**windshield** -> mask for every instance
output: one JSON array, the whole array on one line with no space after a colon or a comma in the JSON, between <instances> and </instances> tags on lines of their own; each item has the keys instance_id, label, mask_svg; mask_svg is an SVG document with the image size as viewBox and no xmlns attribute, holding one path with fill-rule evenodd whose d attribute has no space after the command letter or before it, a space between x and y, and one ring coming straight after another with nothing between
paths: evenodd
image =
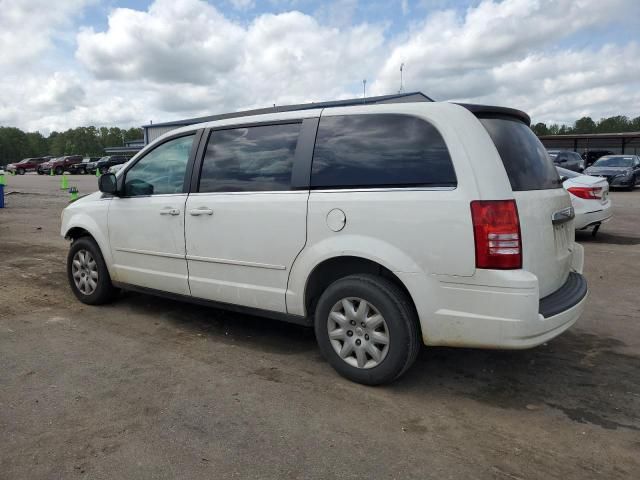
<instances>
[{"instance_id":1,"label":"windshield","mask_svg":"<svg viewBox=\"0 0 640 480\"><path fill-rule=\"evenodd\" d=\"M19 162L19 164L22 164L30 162L32 160L29 158L25 159L24 159Z\"/></svg>"},{"instance_id":2,"label":"windshield","mask_svg":"<svg viewBox=\"0 0 640 480\"><path fill-rule=\"evenodd\" d=\"M102 157L97 161L108 161L110 157L108 156L104 156Z\"/></svg>"},{"instance_id":3,"label":"windshield","mask_svg":"<svg viewBox=\"0 0 640 480\"><path fill-rule=\"evenodd\" d=\"M555 151L548 151L548 154L551 159L555 159L558 155L559 152Z\"/></svg>"},{"instance_id":4,"label":"windshield","mask_svg":"<svg viewBox=\"0 0 640 480\"><path fill-rule=\"evenodd\" d=\"M599 158L593 165L595 167L629 167L633 166L633 157L613 156Z\"/></svg>"}]
</instances>

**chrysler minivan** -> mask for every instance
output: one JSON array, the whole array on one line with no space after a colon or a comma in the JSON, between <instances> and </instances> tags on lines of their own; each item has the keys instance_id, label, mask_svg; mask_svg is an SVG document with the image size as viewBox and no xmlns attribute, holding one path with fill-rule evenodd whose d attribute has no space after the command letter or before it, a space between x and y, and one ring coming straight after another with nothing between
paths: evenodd
<instances>
[{"instance_id":1,"label":"chrysler minivan","mask_svg":"<svg viewBox=\"0 0 640 480\"><path fill-rule=\"evenodd\" d=\"M505 108L432 102L365 105L291 111L225 119L172 130L143 149L116 174L104 174L99 181L100 191L80 199L63 210L61 234L72 241L68 257L68 280L77 299L91 305L107 303L122 288L271 317L313 327L321 353L340 374L356 382L373 385L394 381L413 364L421 345L521 349L545 343L570 327L582 313L587 296L582 247L574 242L573 209L551 160L529 126L529 117L521 111Z\"/></svg>"}]
</instances>

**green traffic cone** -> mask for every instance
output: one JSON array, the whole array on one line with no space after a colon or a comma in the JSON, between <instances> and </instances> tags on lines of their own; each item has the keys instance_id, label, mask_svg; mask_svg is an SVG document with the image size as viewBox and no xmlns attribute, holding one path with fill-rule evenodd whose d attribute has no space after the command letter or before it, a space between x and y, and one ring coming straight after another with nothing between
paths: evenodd
<instances>
[{"instance_id":1,"label":"green traffic cone","mask_svg":"<svg viewBox=\"0 0 640 480\"><path fill-rule=\"evenodd\" d=\"M6 185L5 176L4 172L0 174L0 185Z\"/></svg>"},{"instance_id":2,"label":"green traffic cone","mask_svg":"<svg viewBox=\"0 0 640 480\"><path fill-rule=\"evenodd\" d=\"M72 187L68 190L71 196L70 202L74 201L78 199L78 191L77 187Z\"/></svg>"},{"instance_id":3,"label":"green traffic cone","mask_svg":"<svg viewBox=\"0 0 640 480\"><path fill-rule=\"evenodd\" d=\"M54 174L53 167L50 168L50 174L48 175L53 176Z\"/></svg>"},{"instance_id":4,"label":"green traffic cone","mask_svg":"<svg viewBox=\"0 0 640 480\"><path fill-rule=\"evenodd\" d=\"M67 190L68 188L68 179L66 175L64 173L61 177L60 188L63 190Z\"/></svg>"},{"instance_id":5,"label":"green traffic cone","mask_svg":"<svg viewBox=\"0 0 640 480\"><path fill-rule=\"evenodd\" d=\"M100 169L98 168L96 168L95 176L99 178L100 176Z\"/></svg>"}]
</instances>

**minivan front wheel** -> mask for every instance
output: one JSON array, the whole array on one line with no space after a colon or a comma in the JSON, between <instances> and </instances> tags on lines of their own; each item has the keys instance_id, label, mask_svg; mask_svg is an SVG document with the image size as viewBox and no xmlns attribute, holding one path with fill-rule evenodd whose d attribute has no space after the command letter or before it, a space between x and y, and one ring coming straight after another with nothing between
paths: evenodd
<instances>
[{"instance_id":1,"label":"minivan front wheel","mask_svg":"<svg viewBox=\"0 0 640 480\"><path fill-rule=\"evenodd\" d=\"M315 327L316 337L322 354L341 375L355 382L370 385L376 385L391 382L403 374L414 362L420 348L420 341L415 311L407 295L391 281L379 276L364 274L359 274L342 278L331 284L320 297L315 312Z\"/></svg>"},{"instance_id":2,"label":"minivan front wheel","mask_svg":"<svg viewBox=\"0 0 640 480\"><path fill-rule=\"evenodd\" d=\"M74 294L81 302L91 305L97 305L107 303L114 297L118 290L112 284L109 273L97 243L90 237L81 237L72 243L67 259L67 273L70 286Z\"/></svg>"}]
</instances>

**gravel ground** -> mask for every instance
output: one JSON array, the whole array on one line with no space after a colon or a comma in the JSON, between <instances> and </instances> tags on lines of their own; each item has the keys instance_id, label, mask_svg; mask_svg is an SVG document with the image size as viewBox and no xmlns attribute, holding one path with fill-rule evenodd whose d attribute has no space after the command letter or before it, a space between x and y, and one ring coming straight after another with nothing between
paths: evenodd
<instances>
[{"instance_id":1,"label":"gravel ground","mask_svg":"<svg viewBox=\"0 0 640 480\"><path fill-rule=\"evenodd\" d=\"M594 239L584 231L577 234L586 251L586 274L591 291L586 312L573 329L545 345L528 351L508 352L424 347L414 367L399 381L387 387L368 388L343 380L321 359L311 329L127 292L110 306L90 307L76 301L66 283L65 268L67 242L59 236L59 217L69 195L59 189L59 177L8 177L6 208L0 214L0 479L116 478L347 478L606 479L639 478L640 460L640 191L612 193L615 216ZM96 189L95 177L70 177L82 194Z\"/></svg>"}]
</instances>

